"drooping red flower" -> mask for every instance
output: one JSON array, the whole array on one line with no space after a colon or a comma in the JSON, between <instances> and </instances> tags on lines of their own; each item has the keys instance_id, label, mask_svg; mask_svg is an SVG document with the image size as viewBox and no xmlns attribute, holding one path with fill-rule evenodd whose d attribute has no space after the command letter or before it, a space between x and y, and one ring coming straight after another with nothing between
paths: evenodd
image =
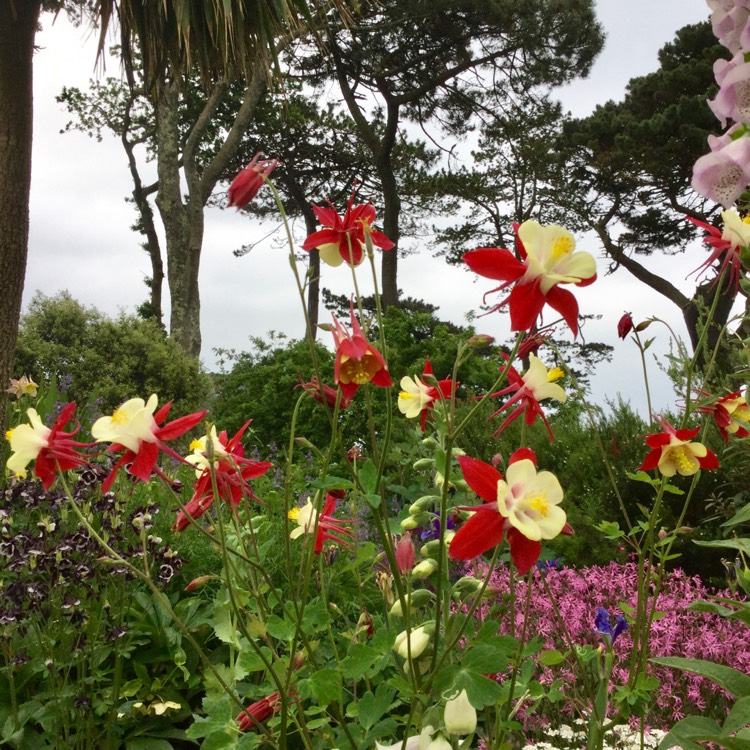
<instances>
[{"instance_id":1,"label":"drooping red flower","mask_svg":"<svg viewBox=\"0 0 750 750\"><path fill-rule=\"evenodd\" d=\"M741 439L750 436L750 408L745 397L741 394L740 390L719 398L709 407L700 408L700 411L711 413L725 443L727 443L730 434Z\"/></svg>"},{"instance_id":2,"label":"drooping red flower","mask_svg":"<svg viewBox=\"0 0 750 750\"><path fill-rule=\"evenodd\" d=\"M299 375L300 383L294 388L301 388L309 395L319 403L327 405L329 409L334 409L337 402L338 392L329 386L324 384L320 383L317 377L313 376L310 381L304 382ZM342 392L339 402L340 409L347 409L351 402L351 399L346 397Z\"/></svg>"},{"instance_id":3,"label":"drooping red flower","mask_svg":"<svg viewBox=\"0 0 750 750\"><path fill-rule=\"evenodd\" d=\"M35 409L28 409L29 424L21 424L5 433L12 452L7 462L8 470L19 476L25 476L25 468L30 461L35 461L34 473L41 481L46 490L50 489L56 478L58 469L63 471L87 465L85 457L78 452L82 448L88 447L93 444L79 442L72 439L81 428L78 424L70 433L63 430L73 417L76 407L75 403L68 403L63 408L51 428L45 427Z\"/></svg>"},{"instance_id":4,"label":"drooping red flower","mask_svg":"<svg viewBox=\"0 0 750 750\"><path fill-rule=\"evenodd\" d=\"M213 463L219 499L223 500L233 506L239 505L243 498L258 499L247 482L266 473L273 464L246 458L241 440L252 420L248 420L230 440L224 430L218 436L213 426L209 435L193 442L193 453L184 459L195 466L197 479L192 498L178 514L172 530L181 532L190 525L190 518L198 519L213 505L215 498L211 476L209 451L213 453Z\"/></svg>"},{"instance_id":5,"label":"drooping red flower","mask_svg":"<svg viewBox=\"0 0 750 750\"><path fill-rule=\"evenodd\" d=\"M646 436L646 443L652 449L639 468L645 471L657 469L665 476L671 477L678 473L683 476L692 476L700 469L714 469L719 467L718 457L704 445L691 440L697 435L700 428L678 430L665 420L659 418L658 423L663 427L663 432Z\"/></svg>"},{"instance_id":6,"label":"drooping red flower","mask_svg":"<svg viewBox=\"0 0 750 750\"><path fill-rule=\"evenodd\" d=\"M624 340L629 333L633 330L634 322L631 313L625 312L618 322L617 329L618 337Z\"/></svg>"},{"instance_id":7,"label":"drooping red flower","mask_svg":"<svg viewBox=\"0 0 750 750\"><path fill-rule=\"evenodd\" d=\"M373 245L385 251L394 248L394 243L381 232L372 227L376 217L376 210L371 204L353 205L356 191L352 191L343 218L338 214L334 206L328 201L329 207L313 206L316 217L323 228L308 236L302 246L303 250L309 251L318 248L321 260L332 266L339 266L343 262L353 267L357 266L364 260L365 232L369 234Z\"/></svg>"},{"instance_id":8,"label":"drooping red flower","mask_svg":"<svg viewBox=\"0 0 750 750\"><path fill-rule=\"evenodd\" d=\"M495 311L508 304L512 331L530 331L535 325L546 303L561 315L575 336L578 331L578 304L572 293L561 288L560 284L590 285L597 278L594 258L587 252L573 252L576 242L568 231L556 225L543 226L534 221L527 221L520 225L513 225L517 235L516 245L520 259L506 248L479 248L463 255L464 260L475 273L504 283L484 295L503 290L515 283L510 294L489 312Z\"/></svg>"},{"instance_id":9,"label":"drooping red flower","mask_svg":"<svg viewBox=\"0 0 750 750\"><path fill-rule=\"evenodd\" d=\"M400 382L401 391L398 398L398 409L408 418L415 418L420 415L421 421L421 431L425 431L427 416L434 407L435 402L448 398L454 393L458 384L451 379L444 379L439 381L435 379L430 361L426 358L421 380L418 376L413 379L406 375Z\"/></svg>"},{"instance_id":10,"label":"drooping red flower","mask_svg":"<svg viewBox=\"0 0 750 750\"><path fill-rule=\"evenodd\" d=\"M269 718L274 714L281 710L282 703L278 691L275 691L267 696L247 706L242 713L237 716L236 720L239 725L239 731L244 732L254 729L262 722Z\"/></svg>"},{"instance_id":11,"label":"drooping red flower","mask_svg":"<svg viewBox=\"0 0 750 750\"><path fill-rule=\"evenodd\" d=\"M395 553L395 558L399 573L403 576L411 572L415 562L415 548L409 531L405 531L402 535L396 546Z\"/></svg>"},{"instance_id":12,"label":"drooping red flower","mask_svg":"<svg viewBox=\"0 0 750 750\"><path fill-rule=\"evenodd\" d=\"M520 574L525 574L537 561L541 551L541 540L553 538L561 533L571 534L572 530L559 506L563 494L557 478L548 471L536 472L536 455L530 449L521 448L512 455L509 463L507 480L497 469L482 461L466 456L459 456L458 461L467 484L485 503L477 506L461 507L457 510L472 513L450 542L449 555L452 559L465 560L472 559L500 544L507 537L511 557Z\"/></svg>"},{"instance_id":13,"label":"drooping red flower","mask_svg":"<svg viewBox=\"0 0 750 750\"><path fill-rule=\"evenodd\" d=\"M519 347L515 358L522 361L526 359L532 354L536 354L540 347L550 340L555 332L555 328L545 328L547 329L537 331L525 337Z\"/></svg>"},{"instance_id":14,"label":"drooping red flower","mask_svg":"<svg viewBox=\"0 0 750 750\"><path fill-rule=\"evenodd\" d=\"M333 319L334 325L332 332L336 349L334 368L334 379L341 389L343 396L350 401L360 386L370 382L381 387L391 387L392 380L386 363L381 353L367 341L355 316L352 302L351 311L351 333L344 328L334 315Z\"/></svg>"},{"instance_id":15,"label":"drooping red flower","mask_svg":"<svg viewBox=\"0 0 750 750\"><path fill-rule=\"evenodd\" d=\"M279 163L277 159L267 160L260 160L261 153L256 153L248 165L238 173L228 189L229 207L243 208L255 197L273 170Z\"/></svg>"},{"instance_id":16,"label":"drooping red flower","mask_svg":"<svg viewBox=\"0 0 750 750\"><path fill-rule=\"evenodd\" d=\"M107 452L125 451L101 486L104 493L110 489L120 468L130 463L129 473L145 482L149 480L153 472L166 479L156 464L160 450L181 462L183 458L164 442L178 438L194 427L207 414L207 410L195 412L162 425L171 408L171 401L156 411L158 400L157 395L152 395L147 402L140 398L130 399L115 411L112 416L101 417L92 425L92 434L97 442L111 442Z\"/></svg>"}]
</instances>

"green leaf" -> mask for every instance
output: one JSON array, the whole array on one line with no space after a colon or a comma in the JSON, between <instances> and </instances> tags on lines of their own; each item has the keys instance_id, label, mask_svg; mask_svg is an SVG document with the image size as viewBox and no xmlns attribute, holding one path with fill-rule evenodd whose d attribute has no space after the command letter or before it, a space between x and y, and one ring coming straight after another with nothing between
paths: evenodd
<instances>
[{"instance_id":1,"label":"green leaf","mask_svg":"<svg viewBox=\"0 0 750 750\"><path fill-rule=\"evenodd\" d=\"M540 653L537 658L539 662L545 666L551 667L561 663L564 659L564 655L560 652L556 650L545 650Z\"/></svg>"},{"instance_id":2,"label":"green leaf","mask_svg":"<svg viewBox=\"0 0 750 750\"><path fill-rule=\"evenodd\" d=\"M370 507L376 510L381 506L382 502L381 495L374 493L369 493L362 495Z\"/></svg>"},{"instance_id":3,"label":"green leaf","mask_svg":"<svg viewBox=\"0 0 750 750\"><path fill-rule=\"evenodd\" d=\"M720 548L740 550L746 554L750 555L750 539L742 538L732 539L708 541L694 541L694 543L700 546L712 548Z\"/></svg>"},{"instance_id":4,"label":"green leaf","mask_svg":"<svg viewBox=\"0 0 750 750\"><path fill-rule=\"evenodd\" d=\"M357 703L358 714L359 720L365 730L369 730L390 708L396 691L384 683L380 683L377 688L374 695L370 690L360 697Z\"/></svg>"},{"instance_id":5,"label":"green leaf","mask_svg":"<svg viewBox=\"0 0 750 750\"><path fill-rule=\"evenodd\" d=\"M504 671L508 665L508 660L506 654L502 651L491 645L479 645L467 651L461 660L461 666L462 670L468 670L483 674Z\"/></svg>"},{"instance_id":6,"label":"green leaf","mask_svg":"<svg viewBox=\"0 0 750 750\"><path fill-rule=\"evenodd\" d=\"M633 481L637 481L646 483L656 487L661 480L659 479L655 479L648 474L644 471L639 471L634 473L632 472L626 472L626 476Z\"/></svg>"},{"instance_id":7,"label":"green leaf","mask_svg":"<svg viewBox=\"0 0 750 750\"><path fill-rule=\"evenodd\" d=\"M652 658L650 662L698 674L705 677L726 690L735 697L743 697L750 696L750 676L730 667L703 660L691 659L676 657L663 657L659 658Z\"/></svg>"},{"instance_id":8,"label":"green leaf","mask_svg":"<svg viewBox=\"0 0 750 750\"><path fill-rule=\"evenodd\" d=\"M380 658L382 655L379 651L365 644L352 644L347 655L340 664L341 672L344 678L349 679L357 679L363 677Z\"/></svg>"},{"instance_id":9,"label":"green leaf","mask_svg":"<svg viewBox=\"0 0 750 750\"><path fill-rule=\"evenodd\" d=\"M476 707L482 707L495 704L500 698L502 691L500 685L492 680L480 674L462 669L457 673L455 681L455 690L459 692L463 689L465 689L470 702Z\"/></svg>"},{"instance_id":10,"label":"green leaf","mask_svg":"<svg viewBox=\"0 0 750 750\"><path fill-rule=\"evenodd\" d=\"M311 675L308 679L300 680L299 685L300 697L305 698L313 697L319 705L324 706L334 703L342 704L342 676L341 671L337 669L328 668L319 670Z\"/></svg>"},{"instance_id":11,"label":"green leaf","mask_svg":"<svg viewBox=\"0 0 750 750\"><path fill-rule=\"evenodd\" d=\"M239 634L231 615L231 606L223 594L218 594L214 604L214 614L213 625L216 636L224 643L233 645L234 647L239 648Z\"/></svg>"},{"instance_id":12,"label":"green leaf","mask_svg":"<svg viewBox=\"0 0 750 750\"><path fill-rule=\"evenodd\" d=\"M309 635L326 630L331 620L330 614L325 604L322 600L317 600L308 604L305 608L302 620L302 629L305 634Z\"/></svg>"},{"instance_id":13,"label":"green leaf","mask_svg":"<svg viewBox=\"0 0 750 750\"><path fill-rule=\"evenodd\" d=\"M750 697L746 696L737 700L723 724L722 731L725 734L734 733L750 723Z\"/></svg>"},{"instance_id":14,"label":"green leaf","mask_svg":"<svg viewBox=\"0 0 750 750\"><path fill-rule=\"evenodd\" d=\"M359 469L358 473L358 477L365 495L375 493L377 489L377 468L374 462L369 457Z\"/></svg>"},{"instance_id":15,"label":"green leaf","mask_svg":"<svg viewBox=\"0 0 750 750\"><path fill-rule=\"evenodd\" d=\"M720 728L714 720L704 717L691 716L678 721L660 743L659 750L667 750L677 744L685 750L705 750L704 746L697 744L696 739L720 734Z\"/></svg>"},{"instance_id":16,"label":"green leaf","mask_svg":"<svg viewBox=\"0 0 750 750\"><path fill-rule=\"evenodd\" d=\"M283 641L290 641L294 638L296 631L296 627L294 623L286 619L282 619L276 615L270 615L266 622L267 632L273 637Z\"/></svg>"},{"instance_id":17,"label":"green leaf","mask_svg":"<svg viewBox=\"0 0 750 750\"><path fill-rule=\"evenodd\" d=\"M170 742L161 739L147 738L129 739L125 741L125 750L173 750L173 746Z\"/></svg>"},{"instance_id":18,"label":"green leaf","mask_svg":"<svg viewBox=\"0 0 750 750\"><path fill-rule=\"evenodd\" d=\"M750 503L748 503L731 518L725 522L721 524L721 527L727 527L727 528L741 524L750 522Z\"/></svg>"},{"instance_id":19,"label":"green leaf","mask_svg":"<svg viewBox=\"0 0 750 750\"><path fill-rule=\"evenodd\" d=\"M329 476L322 480L314 480L309 484L313 487L324 490L341 489L347 490L354 488L354 484L349 480L344 478L332 476Z\"/></svg>"},{"instance_id":20,"label":"green leaf","mask_svg":"<svg viewBox=\"0 0 750 750\"><path fill-rule=\"evenodd\" d=\"M608 540L617 540L625 535L624 531L620 529L618 522L602 521L595 528L603 534Z\"/></svg>"}]
</instances>

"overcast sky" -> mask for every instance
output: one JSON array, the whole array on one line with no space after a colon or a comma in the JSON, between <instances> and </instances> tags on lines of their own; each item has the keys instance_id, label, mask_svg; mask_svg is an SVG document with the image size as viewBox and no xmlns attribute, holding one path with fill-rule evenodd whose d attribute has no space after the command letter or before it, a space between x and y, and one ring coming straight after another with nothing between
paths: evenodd
<instances>
[{"instance_id":1,"label":"overcast sky","mask_svg":"<svg viewBox=\"0 0 750 750\"><path fill-rule=\"evenodd\" d=\"M124 153L118 141L108 136L101 144L80 134L59 134L68 118L54 98L65 85L85 88L94 74L95 40L87 30L70 27L62 13L53 26L51 16L44 17L35 64L35 109L30 246L25 295L27 302L37 289L50 296L65 288L78 300L115 316L120 309L131 313L148 295L143 280L151 273L147 254L138 248L142 238L129 230L136 214L124 199L132 190ZM271 329L299 337L302 331L302 315L284 249L269 238L245 257L237 260L231 252L257 235L257 227L236 212L206 209L206 232L201 269L203 360L208 367L214 366L213 348L249 349L248 336L262 336ZM676 29L709 16L704 0L598 0L598 12L607 34L607 43L588 80L573 83L560 93L565 106L576 116L588 115L596 104L622 98L628 79L657 69L657 49L673 39ZM615 325L625 309L631 311L637 320L654 314L666 318L681 336L686 330L677 309L623 270L606 278L600 249L595 240L583 238L578 247L599 257L600 279L590 287L576 291L582 313L601 313L603 319L586 327L586 337L615 344L613 364L600 367L593 381L594 400L621 393L637 407L644 399L634 344L614 337ZM440 317L462 323L469 311L478 309L483 294L492 283L431 257L427 248L399 262L400 286L405 293L438 305ZM706 255L699 246L686 256L648 258L648 266L687 292L694 286L686 277ZM655 403L662 409L675 402L666 378L651 364ZM508 316L492 316L479 319L477 328L502 340L508 336ZM323 283L337 292L348 292L351 283L346 269L325 269ZM666 329L652 330L661 340L660 352L666 349ZM120 74L110 66L109 75Z\"/></svg>"}]
</instances>

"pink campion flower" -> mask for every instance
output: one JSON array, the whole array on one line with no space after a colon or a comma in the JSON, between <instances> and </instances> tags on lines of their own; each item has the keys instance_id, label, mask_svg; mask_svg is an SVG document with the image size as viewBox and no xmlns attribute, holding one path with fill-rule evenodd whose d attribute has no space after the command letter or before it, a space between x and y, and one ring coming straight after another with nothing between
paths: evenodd
<instances>
[{"instance_id":1,"label":"pink campion flower","mask_svg":"<svg viewBox=\"0 0 750 750\"><path fill-rule=\"evenodd\" d=\"M367 341L355 316L352 303L351 308L351 333L344 328L334 315L333 320L333 334L336 351L334 366L334 380L339 386L345 399L351 400L360 386L370 382L381 387L391 387L392 380L386 363L381 353Z\"/></svg>"},{"instance_id":2,"label":"pink campion flower","mask_svg":"<svg viewBox=\"0 0 750 750\"><path fill-rule=\"evenodd\" d=\"M50 429L44 425L35 409L31 408L26 411L30 424L21 424L6 432L6 438L10 443L11 455L6 464L9 471L18 476L25 476L27 466L31 461L35 462L34 474L42 481L43 488L49 490L56 478L58 470L63 471L87 465L87 460L77 451L91 445L72 440L81 427L77 426L70 432L63 431L72 418L76 407L75 403L68 403L63 408Z\"/></svg>"},{"instance_id":3,"label":"pink campion flower","mask_svg":"<svg viewBox=\"0 0 750 750\"><path fill-rule=\"evenodd\" d=\"M229 207L236 207L240 209L244 207L255 198L267 178L279 163L277 159L267 160L260 160L261 153L256 153L248 165L237 174L228 189Z\"/></svg>"},{"instance_id":4,"label":"pink campion flower","mask_svg":"<svg viewBox=\"0 0 750 750\"><path fill-rule=\"evenodd\" d=\"M527 221L519 226L514 224L517 235L516 244L520 260L509 250L504 248L480 248L466 253L462 258L476 274L504 282L484 295L503 290L515 283L511 293L489 312L495 311L508 304L512 331L527 331L533 328L547 303L561 315L575 336L578 331L578 304L572 293L561 288L560 284L590 285L596 278L596 267L594 257L585 252L573 252L576 243L570 232L557 225L543 226L535 221Z\"/></svg>"},{"instance_id":5,"label":"pink campion flower","mask_svg":"<svg viewBox=\"0 0 750 750\"><path fill-rule=\"evenodd\" d=\"M719 464L718 457L701 443L691 441L697 434L700 428L677 430L669 423L662 419L658 419L659 424L663 427L663 432L646 436L646 443L652 450L646 457L639 469L645 471L657 469L665 476L671 477L678 473L683 476L692 476L700 469L708 470L718 468Z\"/></svg>"},{"instance_id":6,"label":"pink campion flower","mask_svg":"<svg viewBox=\"0 0 750 750\"><path fill-rule=\"evenodd\" d=\"M218 497L232 506L238 506L244 498L258 500L247 481L264 475L272 465L270 462L261 462L246 458L241 440L252 420L248 420L230 440L224 430L217 435L215 426L211 427L209 434L196 440L191 444L192 454L186 457L185 461L195 466L197 480L195 484L193 496L185 506L185 511L180 511L172 528L173 531L182 531L190 525L190 518L198 519L212 506L215 500L211 470L213 462Z\"/></svg>"},{"instance_id":7,"label":"pink campion flower","mask_svg":"<svg viewBox=\"0 0 750 750\"><path fill-rule=\"evenodd\" d=\"M164 478L163 472L155 465L160 450L181 462L183 458L164 442L178 438L199 423L207 413L207 410L195 412L162 425L171 408L171 400L157 411L158 398L154 393L146 403L142 398L130 399L120 406L112 415L99 418L93 425L91 431L96 442L110 442L107 452L125 451L102 484L102 491L107 492L111 487L120 468L127 464L131 464L129 470L132 475L145 482L149 480L153 471Z\"/></svg>"},{"instance_id":8,"label":"pink campion flower","mask_svg":"<svg viewBox=\"0 0 750 750\"><path fill-rule=\"evenodd\" d=\"M455 391L457 383L450 379L435 381L433 371L429 359L426 358L421 380L418 376L413 379L407 375L401 379L400 384L402 390L399 394L397 404L400 412L407 418L421 417L421 430L425 431L427 415L434 407L435 402L450 397ZM431 384L436 381L436 385Z\"/></svg>"},{"instance_id":9,"label":"pink campion flower","mask_svg":"<svg viewBox=\"0 0 750 750\"><path fill-rule=\"evenodd\" d=\"M691 186L699 194L722 205L729 209L740 197L750 182L750 138L742 135L734 139L731 137L740 126L736 124L720 137L709 135L708 141L711 152L700 157L694 165Z\"/></svg>"},{"instance_id":10,"label":"pink campion flower","mask_svg":"<svg viewBox=\"0 0 750 750\"><path fill-rule=\"evenodd\" d=\"M501 543L507 536L511 557L519 573L526 574L538 560L541 549L541 540L553 539L561 533L572 533L564 511L558 507L563 498L563 491L555 475L547 471L537 472L535 452L527 448L521 448L511 456L505 480L498 470L482 461L466 456L459 456L458 461L465 480L471 489L485 501L483 505L462 507L457 510L472 512L471 516L460 528L450 542L449 557L460 560L473 559Z\"/></svg>"},{"instance_id":11,"label":"pink campion flower","mask_svg":"<svg viewBox=\"0 0 750 750\"><path fill-rule=\"evenodd\" d=\"M302 246L303 250L309 251L318 248L321 260L330 266L340 266L343 262L353 267L357 266L364 260L365 232L369 234L373 245L385 251L394 248L394 243L382 233L372 227L376 217L375 208L370 204L354 206L355 191L351 192L343 218L338 214L333 205L328 201L330 207L312 206L319 223L324 227L308 236Z\"/></svg>"},{"instance_id":12,"label":"pink campion flower","mask_svg":"<svg viewBox=\"0 0 750 750\"><path fill-rule=\"evenodd\" d=\"M742 273L742 264L740 256L740 248L750 246L750 225L733 210L722 211L724 226L723 231L716 227L689 216L685 217L692 223L708 232L703 241L713 248L708 258L694 271L690 275L697 275L710 269L716 261L720 263L720 271L716 278L726 269L728 276L729 289L736 295Z\"/></svg>"},{"instance_id":13,"label":"pink campion flower","mask_svg":"<svg viewBox=\"0 0 750 750\"><path fill-rule=\"evenodd\" d=\"M745 397L741 395L741 391L737 391L721 397L712 403L698 408L698 411L712 415L723 439L727 444L730 434L741 439L750 436L750 408Z\"/></svg>"},{"instance_id":14,"label":"pink campion flower","mask_svg":"<svg viewBox=\"0 0 750 750\"><path fill-rule=\"evenodd\" d=\"M719 89L715 98L708 101L708 105L725 128L729 120L744 123L750 121L750 63L746 62L743 51L739 51L731 60L718 59L714 63L713 69Z\"/></svg>"},{"instance_id":15,"label":"pink campion flower","mask_svg":"<svg viewBox=\"0 0 750 750\"><path fill-rule=\"evenodd\" d=\"M336 519L332 517L336 510L337 500L343 498L344 492L340 490L331 490L326 495L324 504L320 513L317 512L312 502L309 498L304 506L291 509L288 514L289 518L297 522L297 527L290 533L290 538L295 539L305 534L315 534L314 552L318 554L323 550L323 544L327 541L335 542L345 547L351 547L349 540L355 532L341 524L357 523L356 519Z\"/></svg>"},{"instance_id":16,"label":"pink campion flower","mask_svg":"<svg viewBox=\"0 0 750 750\"><path fill-rule=\"evenodd\" d=\"M488 418L493 419L512 407L514 407L497 430L492 434L496 437L524 412L526 425L533 424L537 416L541 417L547 429L551 442L553 438L552 431L539 403L548 397L564 404L568 396L563 389L554 382L562 376L560 368L547 369L543 362L533 354L529 354L529 368L522 377L512 366L508 366L507 377L509 385L489 396L493 398L513 394L507 402Z\"/></svg>"}]
</instances>

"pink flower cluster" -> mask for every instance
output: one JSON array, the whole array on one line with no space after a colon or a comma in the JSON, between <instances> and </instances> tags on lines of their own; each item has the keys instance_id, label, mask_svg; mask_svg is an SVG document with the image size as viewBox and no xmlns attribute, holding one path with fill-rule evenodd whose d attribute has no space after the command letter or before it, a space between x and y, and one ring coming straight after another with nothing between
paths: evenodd
<instances>
[{"instance_id":1,"label":"pink flower cluster","mask_svg":"<svg viewBox=\"0 0 750 750\"><path fill-rule=\"evenodd\" d=\"M729 208L738 200L750 182L750 138L747 133L750 119L750 0L706 0L712 11L711 17L713 29L720 43L727 47L734 56L731 60L718 59L714 65L715 78L720 88L714 100L709 101L709 105L724 127L733 122L722 136L709 136L708 141L711 151L697 160L694 166L692 185L696 192Z\"/></svg>"},{"instance_id":2,"label":"pink flower cluster","mask_svg":"<svg viewBox=\"0 0 750 750\"><path fill-rule=\"evenodd\" d=\"M665 580L656 608L661 614L652 624L650 640L651 655L656 657L675 656L709 660L724 664L750 674L750 646L745 625L712 614L687 611L687 604L717 594L730 598L732 593L709 591L698 576L690 577L677 568ZM621 613L620 601L635 609L637 596L637 568L635 563L623 564L612 562L607 565L576 569L572 567L548 568L544 575L573 642L598 646L602 638L594 631L594 619L597 607L602 606L615 615ZM653 665L650 673L660 681L661 687L656 693L656 707L646 719L650 726L665 729L686 715L716 710L723 711L729 705L723 692L705 679L696 675ZM559 622L537 572L535 576L530 616L533 633L544 639L544 648L567 651ZM620 657L614 668L612 682L614 686L625 684L628 678L627 658L632 644L632 633L628 629L618 639L615 650ZM564 685L574 685L575 675L565 662L558 667L545 669L541 681L550 682L561 677ZM521 633L526 587L525 580L516 584L517 609L515 619L516 634ZM508 592L508 568L500 567L492 576L490 584L502 596ZM500 614L501 633L510 633L510 612ZM483 615L498 604L491 601L484 605Z\"/></svg>"}]
</instances>

